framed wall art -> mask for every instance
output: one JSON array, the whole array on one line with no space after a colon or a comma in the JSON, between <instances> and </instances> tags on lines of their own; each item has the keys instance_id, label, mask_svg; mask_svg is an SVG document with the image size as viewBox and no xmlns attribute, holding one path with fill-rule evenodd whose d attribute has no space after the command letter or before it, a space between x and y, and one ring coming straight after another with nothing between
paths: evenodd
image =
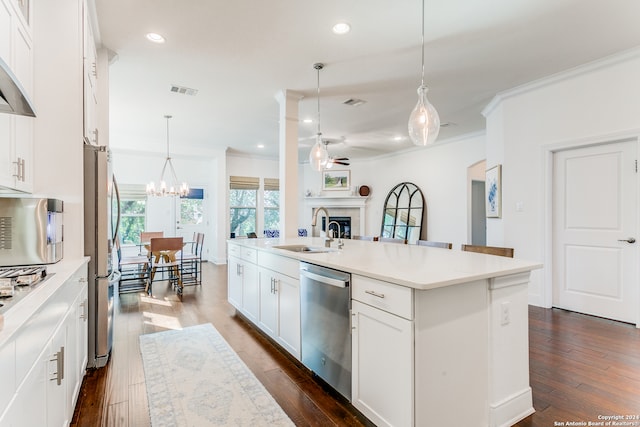
<instances>
[{"instance_id":1,"label":"framed wall art","mask_svg":"<svg viewBox=\"0 0 640 427\"><path fill-rule=\"evenodd\" d=\"M485 188L486 198L485 202L486 208L486 217L491 218L501 218L501 165L497 165L487 170L486 169Z\"/></svg>"},{"instance_id":2,"label":"framed wall art","mask_svg":"<svg viewBox=\"0 0 640 427\"><path fill-rule=\"evenodd\" d=\"M350 190L350 170L324 170L322 174L322 190Z\"/></svg>"}]
</instances>

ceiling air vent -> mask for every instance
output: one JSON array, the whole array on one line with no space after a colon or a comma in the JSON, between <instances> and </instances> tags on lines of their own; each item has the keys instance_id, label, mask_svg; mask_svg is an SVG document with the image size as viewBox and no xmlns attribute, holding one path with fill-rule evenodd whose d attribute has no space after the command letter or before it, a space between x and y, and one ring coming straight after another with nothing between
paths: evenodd
<instances>
[{"instance_id":1,"label":"ceiling air vent","mask_svg":"<svg viewBox=\"0 0 640 427\"><path fill-rule=\"evenodd\" d=\"M170 90L173 93L184 94L186 95L195 96L199 90L175 85L171 85Z\"/></svg>"},{"instance_id":2,"label":"ceiling air vent","mask_svg":"<svg viewBox=\"0 0 640 427\"><path fill-rule=\"evenodd\" d=\"M358 106L363 104L367 102L363 100L356 98L350 98L342 102L345 105L354 106Z\"/></svg>"}]
</instances>

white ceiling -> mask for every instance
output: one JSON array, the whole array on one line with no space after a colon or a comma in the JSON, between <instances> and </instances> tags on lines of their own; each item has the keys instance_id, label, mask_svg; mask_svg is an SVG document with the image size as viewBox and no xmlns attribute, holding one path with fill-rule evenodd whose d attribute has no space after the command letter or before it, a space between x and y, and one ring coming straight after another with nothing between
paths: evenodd
<instances>
[{"instance_id":1,"label":"white ceiling","mask_svg":"<svg viewBox=\"0 0 640 427\"><path fill-rule=\"evenodd\" d=\"M344 141L329 147L331 155L363 158L411 147L407 134L407 119L417 100L421 63L421 0L186 0L94 0L99 24L98 41L117 55L109 69L110 105L110 145L115 148L166 151L166 114L174 115L170 125L171 153L196 153L207 148L228 148L237 153L278 158L279 107L274 94L283 89L300 92L304 97L300 103L300 118L317 118L316 73L312 65L318 61L326 64L320 75L321 131L327 139ZM439 112L441 122L452 124L441 129L439 141L484 129L483 107L500 92L640 45L640 0L426 0L425 33L425 68L430 100ZM300 160L306 160L317 125L299 122ZM353 31L343 36L332 35L331 26L341 19L350 22ZM196 97L170 93L171 84L198 89ZM162 33L167 43L155 45L144 38L147 32ZM356 107L341 104L348 98L361 98L367 103ZM404 141L393 141L394 136L402 136Z\"/></svg>"}]
</instances>

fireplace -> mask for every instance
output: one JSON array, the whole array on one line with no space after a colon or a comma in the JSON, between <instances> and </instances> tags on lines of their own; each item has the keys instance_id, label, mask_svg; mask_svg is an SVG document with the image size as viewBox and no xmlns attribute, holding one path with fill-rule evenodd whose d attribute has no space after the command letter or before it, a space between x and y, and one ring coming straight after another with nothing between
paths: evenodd
<instances>
[{"instance_id":1,"label":"fireplace","mask_svg":"<svg viewBox=\"0 0 640 427\"><path fill-rule=\"evenodd\" d=\"M347 239L351 239L351 217L339 216L329 216L329 222L334 221L339 224L340 231L341 235L339 237ZM329 229L334 230L334 236L338 236L338 227L333 223L329 225ZM326 231L326 217L322 217L322 222L321 227L322 231Z\"/></svg>"}]
</instances>

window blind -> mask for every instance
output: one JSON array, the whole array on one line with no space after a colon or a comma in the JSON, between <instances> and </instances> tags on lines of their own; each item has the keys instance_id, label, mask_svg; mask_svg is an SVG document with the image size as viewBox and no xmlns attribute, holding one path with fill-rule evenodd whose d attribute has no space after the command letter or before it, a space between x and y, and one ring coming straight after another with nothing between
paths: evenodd
<instances>
[{"instance_id":1,"label":"window blind","mask_svg":"<svg viewBox=\"0 0 640 427\"><path fill-rule=\"evenodd\" d=\"M275 178L264 178L264 190L267 191L279 191L279 179Z\"/></svg>"},{"instance_id":2,"label":"window blind","mask_svg":"<svg viewBox=\"0 0 640 427\"><path fill-rule=\"evenodd\" d=\"M256 177L231 176L230 177L230 184L229 188L233 190L259 190L259 179L260 178Z\"/></svg>"},{"instance_id":3,"label":"window blind","mask_svg":"<svg viewBox=\"0 0 640 427\"><path fill-rule=\"evenodd\" d=\"M141 184L118 184L118 188L121 200L145 200L147 196L146 191L146 186Z\"/></svg>"}]
</instances>

